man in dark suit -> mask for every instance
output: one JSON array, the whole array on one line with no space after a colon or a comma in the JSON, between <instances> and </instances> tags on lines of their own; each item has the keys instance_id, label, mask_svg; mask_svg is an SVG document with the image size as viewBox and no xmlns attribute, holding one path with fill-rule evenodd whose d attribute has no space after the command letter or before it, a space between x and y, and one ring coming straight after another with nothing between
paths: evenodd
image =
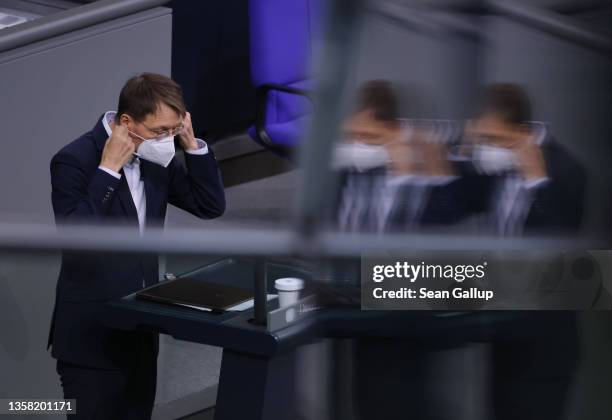
<instances>
[{"instance_id":1,"label":"man in dark suit","mask_svg":"<svg viewBox=\"0 0 612 420\"><path fill-rule=\"evenodd\" d=\"M91 130L61 149L51 160L52 203L57 224L76 223L119 224L137 235L150 226L163 226L168 202L201 218L216 218L224 212L225 200L221 176L213 154L204 141L195 138L189 113L185 109L180 87L165 76L145 73L129 79L120 93L117 111L106 112ZM132 293L158 281L158 260L152 255L86 254L64 251L57 287L55 307L49 339L66 398L77 398L77 418L92 419L150 419L155 396L158 335L147 332L124 332L105 327L97 320L104 301ZM185 151L185 165L174 156L174 136L178 136L180 145Z\"/></svg>"},{"instance_id":2,"label":"man in dark suit","mask_svg":"<svg viewBox=\"0 0 612 420\"><path fill-rule=\"evenodd\" d=\"M530 102L524 90L517 85L507 84L496 84L488 87L485 91L482 107L476 119L466 125L466 145L470 159L457 165L462 176L460 195L457 199L458 210L470 214L485 214L487 227L497 234L507 236L559 233L577 233L582 221L586 180L585 170L566 148L553 138L545 124L531 121Z\"/></svg>"},{"instance_id":3,"label":"man in dark suit","mask_svg":"<svg viewBox=\"0 0 612 420\"><path fill-rule=\"evenodd\" d=\"M398 100L391 83L384 80L372 80L363 84L359 90L356 109L343 126L344 141L337 145L334 156L334 167L339 170L339 190L333 210L335 221L342 231L406 232L424 225L449 224L455 214L452 199L457 178L452 172L452 167L446 159L446 143L452 139L453 124L447 121L424 121L399 119Z\"/></svg>"},{"instance_id":4,"label":"man in dark suit","mask_svg":"<svg viewBox=\"0 0 612 420\"><path fill-rule=\"evenodd\" d=\"M334 221L341 231L408 233L425 226L450 223L463 215L455 210L454 192L459 180L446 158L446 143L452 139L452 123L445 121L400 120L398 113L398 99L391 83L383 80L372 80L363 84L360 88L355 109L343 126L344 141L335 148L334 165L339 171L338 195L332 208ZM427 419L434 407L425 389L432 363L434 348L405 339L362 338L351 341L344 357L354 357L355 405L359 419ZM359 282L361 268L358 260L340 265L334 273L335 277Z\"/></svg>"},{"instance_id":5,"label":"man in dark suit","mask_svg":"<svg viewBox=\"0 0 612 420\"><path fill-rule=\"evenodd\" d=\"M510 236L561 234L577 234L582 223L586 180L585 170L572 154L553 138L544 124L531 121L531 106L526 92L518 85L501 83L488 86L485 90L480 109L475 119L466 125L466 160L457 165L461 174L461 185L456 199L457 211L480 216L485 229L497 235ZM491 343L491 394L495 419L558 419L564 416L568 394L574 378L579 356L576 314L569 311L519 311L506 313L508 319L480 338Z\"/></svg>"}]
</instances>

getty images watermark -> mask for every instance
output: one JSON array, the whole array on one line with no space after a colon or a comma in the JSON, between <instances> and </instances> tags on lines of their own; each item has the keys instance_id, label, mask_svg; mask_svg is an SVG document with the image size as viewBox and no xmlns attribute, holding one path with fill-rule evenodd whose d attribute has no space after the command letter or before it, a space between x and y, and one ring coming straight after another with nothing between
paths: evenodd
<instances>
[{"instance_id":1,"label":"getty images watermark","mask_svg":"<svg viewBox=\"0 0 612 420\"><path fill-rule=\"evenodd\" d=\"M464 310L484 309L499 310L514 309L523 310L558 309L610 309L610 295L602 270L602 262L612 258L612 253L603 254L596 252L508 251L504 252L441 252L409 255L369 254L362 255L361 270L361 301L363 309Z\"/></svg>"}]
</instances>

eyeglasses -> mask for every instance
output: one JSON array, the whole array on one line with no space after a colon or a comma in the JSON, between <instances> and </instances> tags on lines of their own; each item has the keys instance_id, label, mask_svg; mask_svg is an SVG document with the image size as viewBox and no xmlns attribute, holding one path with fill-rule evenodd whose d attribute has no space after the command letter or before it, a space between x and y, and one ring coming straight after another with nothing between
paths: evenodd
<instances>
[{"instance_id":1,"label":"eyeglasses","mask_svg":"<svg viewBox=\"0 0 612 420\"><path fill-rule=\"evenodd\" d=\"M175 136L181 133L185 127L183 123L176 127L166 130L157 130L149 128L148 126L141 122L140 124L144 126L147 130L155 135L155 136L147 140L153 140L155 141L163 139L170 136Z\"/></svg>"}]
</instances>

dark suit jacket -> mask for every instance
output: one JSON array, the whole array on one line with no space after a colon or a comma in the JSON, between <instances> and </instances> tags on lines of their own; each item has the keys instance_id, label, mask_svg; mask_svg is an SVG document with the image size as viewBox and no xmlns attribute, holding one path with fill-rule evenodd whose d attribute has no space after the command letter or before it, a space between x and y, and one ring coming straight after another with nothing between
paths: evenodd
<instances>
[{"instance_id":1,"label":"dark suit jacket","mask_svg":"<svg viewBox=\"0 0 612 420\"><path fill-rule=\"evenodd\" d=\"M56 301L49 339L49 345L53 344L52 356L71 363L103 368L114 368L126 362L126 355L149 351L157 352L157 335L145 333L128 333L112 330L100 324L96 319L104 301L129 294L150 285L159 280L157 256L146 255L92 254L64 252L56 292ZM56 223L119 224L138 232L137 214L125 176L118 179L98 168L104 146L108 136L100 119L93 129L61 149L51 160L52 201ZM206 155L193 155L185 153L186 166L175 157L167 168L142 160L140 164L146 199L146 226L163 226L168 202L201 218L219 217L225 211L225 199L221 176L211 149Z\"/></svg>"},{"instance_id":2,"label":"dark suit jacket","mask_svg":"<svg viewBox=\"0 0 612 420\"><path fill-rule=\"evenodd\" d=\"M420 227L426 226L447 225L459 221L463 215L462 211L457 213L455 200L462 185L456 179L442 185L430 184L425 186L409 182L399 186L392 199L392 203L385 224L384 231L388 232L401 233ZM332 210L335 223L339 222L340 210L347 198L344 194L344 190L351 181L356 186L356 190L352 191L353 197L360 196L367 205L358 224L357 231L376 231L378 227L378 215L376 215L376 208L380 199L379 192L386 182L387 172L386 167L378 167L364 172L348 171L340 171L338 183L339 187ZM414 211L414 200L419 200L419 211Z\"/></svg>"},{"instance_id":3,"label":"dark suit jacket","mask_svg":"<svg viewBox=\"0 0 612 420\"><path fill-rule=\"evenodd\" d=\"M573 157L569 151L549 136L541 146L548 176L548 182L542 186L535 189L533 200L525 218L523 234L570 233L576 233L581 225L583 217L586 185L586 172L582 165ZM494 211L492 202L495 191L502 180L502 176L485 176L477 174L470 163L459 168L462 174L461 185L456 192L457 211L465 216L477 213L486 213L490 214Z\"/></svg>"}]
</instances>

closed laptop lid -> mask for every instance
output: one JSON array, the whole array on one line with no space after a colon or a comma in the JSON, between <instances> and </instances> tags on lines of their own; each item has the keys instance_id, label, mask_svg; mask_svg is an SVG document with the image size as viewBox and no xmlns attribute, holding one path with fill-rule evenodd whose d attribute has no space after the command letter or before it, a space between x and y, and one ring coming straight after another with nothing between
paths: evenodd
<instances>
[{"instance_id":1,"label":"closed laptop lid","mask_svg":"<svg viewBox=\"0 0 612 420\"><path fill-rule=\"evenodd\" d=\"M225 310L253 298L253 294L250 290L232 286L228 286L217 283L208 282L191 278L179 278L177 279L165 281L158 284L142 290L136 293L136 297L166 303L195 306L217 311L220 310Z\"/></svg>"}]
</instances>

